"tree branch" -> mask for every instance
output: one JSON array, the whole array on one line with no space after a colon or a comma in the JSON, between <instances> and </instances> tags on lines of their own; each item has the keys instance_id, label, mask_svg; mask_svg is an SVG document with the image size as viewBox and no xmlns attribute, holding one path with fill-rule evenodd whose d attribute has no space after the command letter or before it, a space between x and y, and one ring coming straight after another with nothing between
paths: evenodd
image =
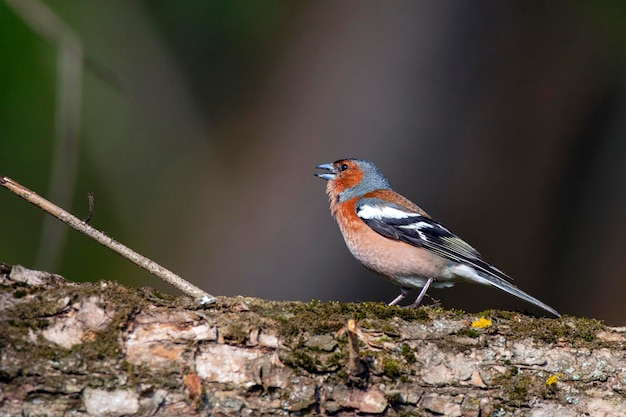
<instances>
[{"instance_id":1,"label":"tree branch","mask_svg":"<svg viewBox=\"0 0 626 417\"><path fill-rule=\"evenodd\" d=\"M249 298L219 298L216 303L202 308L183 297L166 297L150 289L131 289L112 282L74 284L54 275L0 264L0 415L181 416L309 416L318 415L437 416L620 415L626 411L624 328L609 328L594 320L567 317L560 319L538 319L511 312L488 311L477 315L426 308L410 310L373 303L274 302Z\"/></svg>"}]
</instances>

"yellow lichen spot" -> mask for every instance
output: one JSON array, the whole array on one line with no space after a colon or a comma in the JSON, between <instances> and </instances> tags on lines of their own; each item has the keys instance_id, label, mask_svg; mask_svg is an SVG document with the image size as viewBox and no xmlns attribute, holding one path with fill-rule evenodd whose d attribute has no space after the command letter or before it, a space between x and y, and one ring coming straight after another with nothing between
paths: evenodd
<instances>
[{"instance_id":1,"label":"yellow lichen spot","mask_svg":"<svg viewBox=\"0 0 626 417\"><path fill-rule=\"evenodd\" d=\"M488 318L482 317L481 318L474 321L471 325L471 327L481 329L486 328L492 325L492 320Z\"/></svg>"},{"instance_id":2,"label":"yellow lichen spot","mask_svg":"<svg viewBox=\"0 0 626 417\"><path fill-rule=\"evenodd\" d=\"M548 386L552 386L558 383L558 375L552 375L547 379L546 384Z\"/></svg>"}]
</instances>

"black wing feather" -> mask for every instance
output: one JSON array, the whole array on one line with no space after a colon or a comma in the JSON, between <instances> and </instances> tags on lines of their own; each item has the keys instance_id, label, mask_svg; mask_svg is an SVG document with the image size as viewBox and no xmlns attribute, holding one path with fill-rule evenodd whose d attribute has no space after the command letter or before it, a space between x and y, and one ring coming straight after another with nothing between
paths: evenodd
<instances>
[{"instance_id":1,"label":"black wing feather","mask_svg":"<svg viewBox=\"0 0 626 417\"><path fill-rule=\"evenodd\" d=\"M360 218L373 230L385 237L405 242L414 246L428 250L444 258L458 262L465 263L485 273L496 277L511 280L508 276L482 259L478 251L437 222L427 217L418 215L402 218ZM357 206L357 215L359 208Z\"/></svg>"},{"instance_id":2,"label":"black wing feather","mask_svg":"<svg viewBox=\"0 0 626 417\"><path fill-rule=\"evenodd\" d=\"M485 262L475 249L440 224L427 217L404 207L378 199L373 198L361 202L357 207L357 215L373 230L383 236L425 249L444 258L472 267L479 273L485 274L488 283L503 291L525 300L559 317L561 316L557 311L508 282L511 278L496 268Z\"/></svg>"}]
</instances>

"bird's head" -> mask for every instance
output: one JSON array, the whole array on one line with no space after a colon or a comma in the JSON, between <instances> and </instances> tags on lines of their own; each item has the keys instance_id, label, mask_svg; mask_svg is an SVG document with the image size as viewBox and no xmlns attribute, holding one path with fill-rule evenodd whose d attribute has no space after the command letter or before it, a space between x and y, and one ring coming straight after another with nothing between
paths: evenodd
<instances>
[{"instance_id":1,"label":"bird's head","mask_svg":"<svg viewBox=\"0 0 626 417\"><path fill-rule=\"evenodd\" d=\"M326 171L314 175L327 181L327 186L326 191L332 201L342 202L365 194L372 191L382 189L390 189L388 181L376 165L369 161L353 158L343 159L330 163L318 165L316 168Z\"/></svg>"}]
</instances>

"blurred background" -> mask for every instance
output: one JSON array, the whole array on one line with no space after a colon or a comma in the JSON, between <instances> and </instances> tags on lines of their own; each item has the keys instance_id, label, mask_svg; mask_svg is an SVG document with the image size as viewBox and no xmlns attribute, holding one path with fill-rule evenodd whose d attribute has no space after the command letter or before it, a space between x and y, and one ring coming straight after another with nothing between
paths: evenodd
<instances>
[{"instance_id":1,"label":"blurred background","mask_svg":"<svg viewBox=\"0 0 626 417\"><path fill-rule=\"evenodd\" d=\"M368 271L351 257L329 212L324 182L314 177L314 166L349 156L376 161L393 186L478 249L486 260L512 275L515 284L565 314L598 318L615 325L626 325L626 10L622 1L527 2L523 1L358 1L150 0L0 0L0 171L84 218L88 214L87 191L95 194L95 215L90 224L214 294L252 296L278 300L391 301L400 290ZM170 287L5 190L0 191L0 262L53 271L75 281L111 280L175 292ZM494 289L461 284L451 289L429 291L444 307L478 311L494 308L540 311Z\"/></svg>"}]
</instances>

